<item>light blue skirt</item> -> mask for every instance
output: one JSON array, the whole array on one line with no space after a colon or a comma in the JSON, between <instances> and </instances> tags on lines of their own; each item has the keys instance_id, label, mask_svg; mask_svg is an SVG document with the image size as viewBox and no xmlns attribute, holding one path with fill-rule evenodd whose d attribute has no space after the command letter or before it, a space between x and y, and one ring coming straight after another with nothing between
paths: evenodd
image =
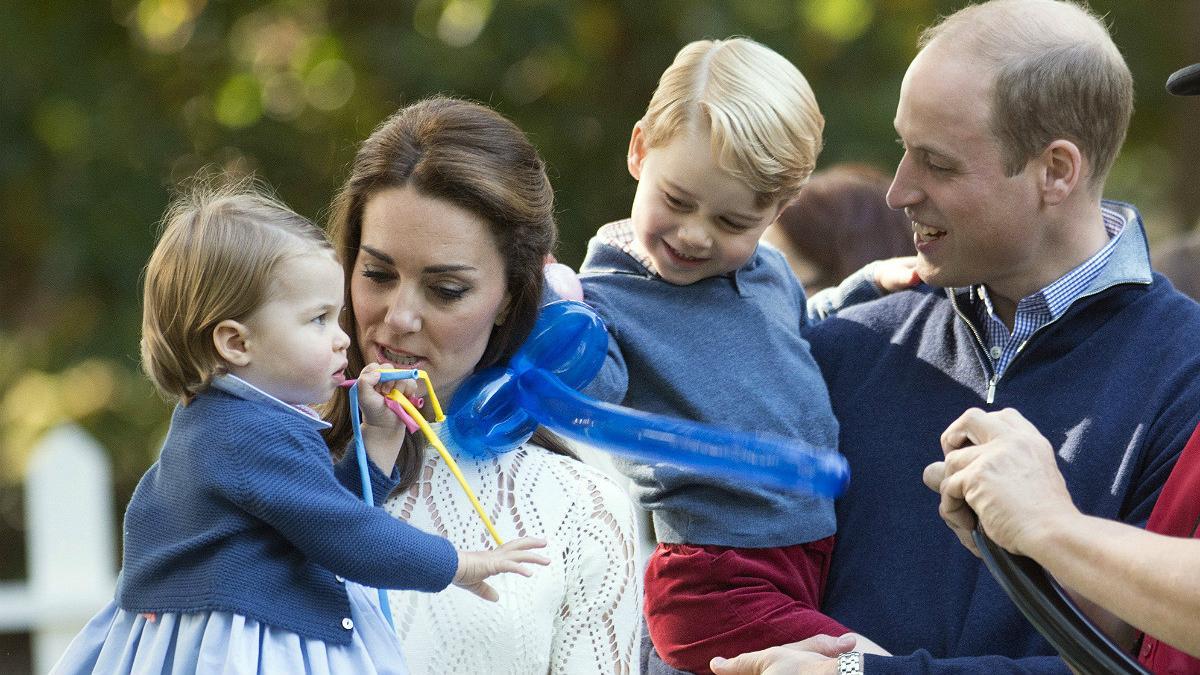
<instances>
[{"instance_id":1,"label":"light blue skirt","mask_svg":"<svg viewBox=\"0 0 1200 675\"><path fill-rule=\"evenodd\" d=\"M76 636L50 673L57 675L92 673L173 675L221 673L230 674L290 674L335 675L351 673L369 675L403 675L407 673L399 640L378 607L375 591L353 583L346 583L354 626L350 645L339 645L311 639L229 612L161 613L152 622L145 615L128 612L111 602Z\"/></svg>"}]
</instances>

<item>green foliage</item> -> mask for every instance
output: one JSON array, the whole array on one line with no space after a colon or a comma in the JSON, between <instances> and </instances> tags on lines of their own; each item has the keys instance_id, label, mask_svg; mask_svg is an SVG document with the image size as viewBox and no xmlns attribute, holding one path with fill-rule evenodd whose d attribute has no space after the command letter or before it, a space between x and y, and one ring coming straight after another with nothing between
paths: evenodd
<instances>
[{"instance_id":1,"label":"green foliage","mask_svg":"<svg viewBox=\"0 0 1200 675\"><path fill-rule=\"evenodd\" d=\"M206 165L259 174L294 208L320 221L359 140L396 107L440 91L486 102L515 119L548 160L559 201L562 261L578 265L588 237L600 223L626 215L635 185L623 166L629 130L641 115L660 74L683 44L699 37L751 36L782 52L809 76L828 122L823 165L854 159L891 167L898 157L891 124L899 84L921 27L962 3L937 0L661 0L408 0L401 2L349 3L326 0L111 0L107 3L51 0L0 6L0 56L3 60L0 152L0 398L5 428L0 438L4 480L17 479L32 437L57 419L78 418L113 451L124 490L150 461L170 408L156 399L137 369L140 273L173 185ZM1189 3L1137 3L1097 0L1092 5L1109 16L1139 84L1139 108L1124 162L1114 172L1111 193L1150 201L1141 205L1163 231L1192 224L1200 207L1194 193L1197 102L1168 98L1160 86L1169 71L1196 60L1197 12ZM84 406L69 404L83 372L106 386Z\"/></svg>"}]
</instances>

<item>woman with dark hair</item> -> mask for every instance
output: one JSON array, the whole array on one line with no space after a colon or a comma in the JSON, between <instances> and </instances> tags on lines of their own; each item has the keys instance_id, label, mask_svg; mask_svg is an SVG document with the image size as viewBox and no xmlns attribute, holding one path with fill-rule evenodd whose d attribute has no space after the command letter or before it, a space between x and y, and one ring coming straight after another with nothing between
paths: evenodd
<instances>
[{"instance_id":1,"label":"woman with dark hair","mask_svg":"<svg viewBox=\"0 0 1200 675\"><path fill-rule=\"evenodd\" d=\"M345 267L346 310L341 323L352 339L348 354L351 375L373 360L426 371L439 398L448 401L471 373L507 361L531 331L539 309L543 283L542 266L556 241L552 190L537 152L515 124L481 104L438 97L407 106L382 123L360 147L347 180L334 203L329 231ZM576 460L561 441L541 430L514 452L483 460L459 458L460 467L502 537L539 536L550 542L543 552L553 563L528 578L515 575L493 582L501 600L491 605L456 590L434 595L392 591L389 604L412 672L634 672L641 594L635 560L635 529L631 504L622 490L599 471ZM464 547L491 547L490 537L440 456L426 448L421 436L408 436L397 461L402 483L384 505L393 515ZM344 450L351 437L347 398L341 394L327 410L329 447Z\"/></svg>"},{"instance_id":2,"label":"woman with dark hair","mask_svg":"<svg viewBox=\"0 0 1200 675\"><path fill-rule=\"evenodd\" d=\"M781 250L809 295L825 288L835 286L848 276L872 261L915 254L911 224L904 212L891 209L885 199L891 178L880 171L866 164L839 164L813 173L807 184L764 234L763 239Z\"/></svg>"}]
</instances>

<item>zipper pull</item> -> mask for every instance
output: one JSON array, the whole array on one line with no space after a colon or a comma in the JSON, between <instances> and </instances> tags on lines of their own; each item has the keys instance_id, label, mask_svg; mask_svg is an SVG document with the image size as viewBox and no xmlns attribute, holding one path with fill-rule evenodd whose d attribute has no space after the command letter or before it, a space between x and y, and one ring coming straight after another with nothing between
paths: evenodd
<instances>
[{"instance_id":1,"label":"zipper pull","mask_svg":"<svg viewBox=\"0 0 1200 675\"><path fill-rule=\"evenodd\" d=\"M986 399L986 403L990 405L994 403L997 379L999 379L994 375L989 381Z\"/></svg>"}]
</instances>

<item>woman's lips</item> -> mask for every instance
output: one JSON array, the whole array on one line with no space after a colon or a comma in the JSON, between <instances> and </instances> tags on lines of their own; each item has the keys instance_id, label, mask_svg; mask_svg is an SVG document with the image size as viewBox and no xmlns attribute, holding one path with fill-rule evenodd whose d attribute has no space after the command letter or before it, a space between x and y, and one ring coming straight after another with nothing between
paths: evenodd
<instances>
[{"instance_id":1,"label":"woman's lips","mask_svg":"<svg viewBox=\"0 0 1200 675\"><path fill-rule=\"evenodd\" d=\"M402 350L395 350L383 345L378 345L378 351L381 361L386 362L398 367L405 368L415 368L426 360L423 356L411 354Z\"/></svg>"}]
</instances>

